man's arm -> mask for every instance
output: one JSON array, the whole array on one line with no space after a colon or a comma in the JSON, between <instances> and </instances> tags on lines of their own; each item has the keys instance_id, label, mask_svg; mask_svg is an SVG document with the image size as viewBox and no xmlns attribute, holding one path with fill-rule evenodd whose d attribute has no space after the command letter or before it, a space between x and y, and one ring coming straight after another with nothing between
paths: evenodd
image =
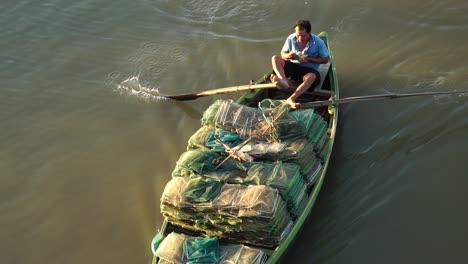
<instances>
[{"instance_id":1,"label":"man's arm","mask_svg":"<svg viewBox=\"0 0 468 264\"><path fill-rule=\"evenodd\" d=\"M303 56L305 57L301 57L300 61L301 63L310 62L318 64L325 64L329 62L329 57L322 58L320 57L313 58L315 57L309 57Z\"/></svg>"},{"instance_id":2,"label":"man's arm","mask_svg":"<svg viewBox=\"0 0 468 264\"><path fill-rule=\"evenodd\" d=\"M302 63L310 62L312 63L321 64L325 64L329 62L329 52L326 46L324 41L321 38L317 37L313 37L316 38L316 39L318 47L318 53L317 57L304 57L304 59L301 58L300 61Z\"/></svg>"},{"instance_id":3,"label":"man's arm","mask_svg":"<svg viewBox=\"0 0 468 264\"><path fill-rule=\"evenodd\" d=\"M282 51L281 54L282 59L285 60L290 60L295 58L296 56L297 55L293 52L286 52Z\"/></svg>"}]
</instances>

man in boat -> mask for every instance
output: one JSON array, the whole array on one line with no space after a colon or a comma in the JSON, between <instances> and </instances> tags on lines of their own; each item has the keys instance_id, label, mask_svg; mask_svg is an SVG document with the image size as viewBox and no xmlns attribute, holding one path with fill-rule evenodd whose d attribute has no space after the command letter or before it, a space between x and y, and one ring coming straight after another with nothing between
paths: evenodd
<instances>
[{"instance_id":1,"label":"man in boat","mask_svg":"<svg viewBox=\"0 0 468 264\"><path fill-rule=\"evenodd\" d=\"M277 82L280 88L290 88L288 77L300 84L292 95L286 101L289 107L293 109L299 108L300 104L296 103L297 98L318 83L320 83L319 64L325 64L329 62L329 52L323 40L319 37L311 33L311 25L309 21L305 20L297 20L293 28L295 32L287 37L280 56L276 55L272 57L272 64L274 72L271 76L271 82Z\"/></svg>"}]
</instances>

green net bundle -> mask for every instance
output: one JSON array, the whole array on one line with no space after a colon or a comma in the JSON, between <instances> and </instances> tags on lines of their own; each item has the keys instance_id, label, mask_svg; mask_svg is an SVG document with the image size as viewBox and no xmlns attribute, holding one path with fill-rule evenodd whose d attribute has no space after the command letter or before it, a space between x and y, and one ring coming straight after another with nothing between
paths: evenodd
<instances>
[{"instance_id":1,"label":"green net bundle","mask_svg":"<svg viewBox=\"0 0 468 264\"><path fill-rule=\"evenodd\" d=\"M232 178L239 174L243 174L242 171L246 171L246 166L250 165L242 162L232 158L228 159L226 155L222 155L219 153L211 151L207 149L200 149L202 148L185 151L180 157L172 174L173 177L188 177L202 175L208 176L211 173L216 172L215 177L220 177L221 174L226 174L220 180L226 181L223 178Z\"/></svg>"},{"instance_id":2,"label":"green net bundle","mask_svg":"<svg viewBox=\"0 0 468 264\"><path fill-rule=\"evenodd\" d=\"M303 175L310 173L315 164L320 161L317 159L313 143L306 139L299 139L294 141L272 142L273 143L265 142L253 142L248 144L250 149L247 153L256 160L265 161L275 161L279 160L297 164L300 168Z\"/></svg>"},{"instance_id":3,"label":"green net bundle","mask_svg":"<svg viewBox=\"0 0 468 264\"><path fill-rule=\"evenodd\" d=\"M295 219L304 209L308 200L308 196L306 192L307 185L304 182L299 167L295 164L279 162L274 163L258 162L253 163L248 170L246 178L239 182L240 184L251 185L265 185L279 190L281 196L288 206L292 219Z\"/></svg>"},{"instance_id":4,"label":"green net bundle","mask_svg":"<svg viewBox=\"0 0 468 264\"><path fill-rule=\"evenodd\" d=\"M306 193L307 185L304 181L298 165L291 163L278 161L273 163L263 162L254 162L248 165L245 171L233 163L217 170L212 166L201 166L204 164L192 164L201 161L209 163L208 158L216 158L217 155L205 149L196 149L188 151L182 155L178 162L173 174L174 177L189 177L194 180L198 178L205 178L224 183L248 185L265 185L279 190L281 196L286 203L293 219L297 217L302 211L306 204L308 196Z\"/></svg>"},{"instance_id":5,"label":"green net bundle","mask_svg":"<svg viewBox=\"0 0 468 264\"><path fill-rule=\"evenodd\" d=\"M205 112L202 119L202 125L215 126L237 134L243 139L252 138L277 141L282 140L300 138L306 136L306 131L302 123L297 120L294 115L291 114L286 106L281 106L273 108L260 108L250 107L235 103L231 100L218 100L211 106Z\"/></svg>"},{"instance_id":6,"label":"green net bundle","mask_svg":"<svg viewBox=\"0 0 468 264\"><path fill-rule=\"evenodd\" d=\"M195 237L183 234L172 232L165 237L153 254L159 258L159 264L168 263L225 263L261 264L265 262L267 257L265 253L261 250L239 244L220 243L216 237Z\"/></svg>"},{"instance_id":7,"label":"green net bundle","mask_svg":"<svg viewBox=\"0 0 468 264\"><path fill-rule=\"evenodd\" d=\"M308 200L307 190L316 182L322 170L324 159L330 151L330 139L328 135L328 123L312 109L291 111L280 101L267 99L260 102L258 107L248 107L229 100L217 100L203 113L202 126L189 140L187 150L181 155L172 174L173 178L166 186L161 201L161 210L165 218L174 225L211 236L243 243L272 248L280 243L291 230L294 221L306 207ZM204 260L203 256L190 262L186 256L182 263L197 263Z\"/></svg>"},{"instance_id":8,"label":"green net bundle","mask_svg":"<svg viewBox=\"0 0 468 264\"><path fill-rule=\"evenodd\" d=\"M211 106L205 112L202 119L202 127L189 141L189 148L209 146L210 142L219 141L221 136L230 144L235 144L243 140L275 142L292 141L300 139L308 139L314 146L314 150L317 154L322 150L328 139L328 124L320 115L315 113L313 109L298 110L290 112L280 101L268 99L265 99L259 104L260 108L249 107L235 103L230 100L218 100ZM217 151L222 150L218 147ZM231 135L227 134L231 131Z\"/></svg>"},{"instance_id":9,"label":"green net bundle","mask_svg":"<svg viewBox=\"0 0 468 264\"><path fill-rule=\"evenodd\" d=\"M180 177L175 177L167 184L161 199L161 210L164 216L172 223L190 230L204 232L205 234L239 241L244 241L255 245L271 247L278 244L289 232L293 225L286 207L277 190L263 185L251 185L247 186L236 184L222 184L213 180L200 178L193 179Z\"/></svg>"},{"instance_id":10,"label":"green net bundle","mask_svg":"<svg viewBox=\"0 0 468 264\"><path fill-rule=\"evenodd\" d=\"M238 135L225 130L212 127L202 126L189 140L189 149L204 148L205 150L199 152L203 152L208 149L214 152L221 153L225 149L220 142L222 142L229 147L232 148L240 144L246 144L244 148L246 153L255 158L256 161L285 161L299 165L301 169L301 173L305 175L309 174L321 161L320 157L314 149L321 150L328 137L325 132L321 134L321 141L317 142L317 147L309 140L305 138L290 140L285 140L281 142L273 142L249 140L247 143L241 141ZM180 161L177 166L183 166L184 161ZM241 166L246 166L246 163Z\"/></svg>"}]
</instances>

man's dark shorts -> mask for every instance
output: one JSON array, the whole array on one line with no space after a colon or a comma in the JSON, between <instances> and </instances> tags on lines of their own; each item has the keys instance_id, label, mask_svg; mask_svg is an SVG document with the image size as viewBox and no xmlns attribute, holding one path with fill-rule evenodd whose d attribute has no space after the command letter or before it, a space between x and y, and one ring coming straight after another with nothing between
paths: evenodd
<instances>
[{"instance_id":1,"label":"man's dark shorts","mask_svg":"<svg viewBox=\"0 0 468 264\"><path fill-rule=\"evenodd\" d=\"M290 78L299 84L303 82L303 77L308 73L312 73L316 75L316 78L314 82L311 86L312 87L313 87L319 83L320 83L320 76L319 72L314 69L297 64L289 61L285 61L285 65L284 69L286 77Z\"/></svg>"}]
</instances>

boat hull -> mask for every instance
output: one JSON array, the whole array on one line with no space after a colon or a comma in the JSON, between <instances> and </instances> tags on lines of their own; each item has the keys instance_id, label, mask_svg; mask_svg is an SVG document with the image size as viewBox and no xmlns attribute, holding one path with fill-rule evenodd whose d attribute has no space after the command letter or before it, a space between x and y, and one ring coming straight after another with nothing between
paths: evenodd
<instances>
[{"instance_id":1,"label":"boat hull","mask_svg":"<svg viewBox=\"0 0 468 264\"><path fill-rule=\"evenodd\" d=\"M294 242L309 217L317 198L325 178L331 155L334 143L335 135L337 130L338 116L338 106L329 106L321 110L328 121L327 134L327 142L321 151L324 153L322 157L322 165L319 172L316 172L316 179L308 191L309 198L303 211L297 217L294 221L293 227L289 233L282 241L279 245L274 248L261 248L268 255L268 259L266 263L272 264L286 262L287 254L288 250ZM331 99L339 99L339 90L333 51L329 47L330 54L330 64L328 68L322 85L319 92L313 92L308 94L309 98L316 98L316 100ZM256 106L263 98L270 98L274 96L279 96L271 89L249 91L239 98L238 103L249 106ZM159 234L164 236L173 231L184 232L184 230L174 226L165 220ZM328 33L325 32L318 34L326 43L329 48ZM263 83L269 82L269 73L256 82ZM152 263L156 264L158 260L155 256ZM186 233L193 233L190 230Z\"/></svg>"}]
</instances>

